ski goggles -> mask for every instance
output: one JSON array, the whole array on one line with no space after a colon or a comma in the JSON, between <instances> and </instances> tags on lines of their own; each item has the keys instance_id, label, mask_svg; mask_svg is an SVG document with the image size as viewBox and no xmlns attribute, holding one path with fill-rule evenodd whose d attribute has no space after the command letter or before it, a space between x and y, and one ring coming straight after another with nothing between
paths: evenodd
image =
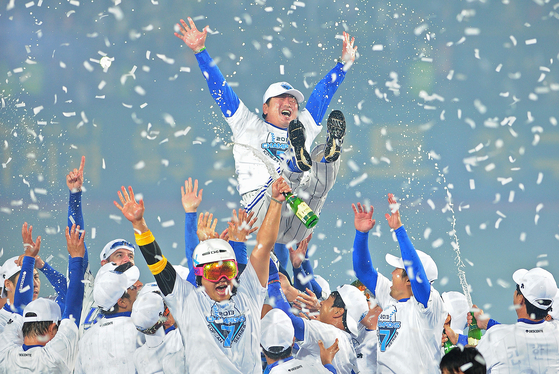
<instances>
[{"instance_id":1,"label":"ski goggles","mask_svg":"<svg viewBox=\"0 0 559 374\"><path fill-rule=\"evenodd\" d=\"M196 276L201 276L205 279L211 282L217 282L224 276L229 280L234 279L237 275L238 271L237 262L234 260L227 260L225 261L221 261L209 263L202 265L203 266L194 267L194 271Z\"/></svg>"}]
</instances>

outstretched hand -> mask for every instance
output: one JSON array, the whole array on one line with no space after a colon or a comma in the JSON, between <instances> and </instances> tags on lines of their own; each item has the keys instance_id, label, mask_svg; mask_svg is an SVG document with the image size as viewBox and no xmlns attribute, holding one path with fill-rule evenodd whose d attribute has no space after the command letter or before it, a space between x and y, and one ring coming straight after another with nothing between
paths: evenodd
<instances>
[{"instance_id":1,"label":"outstretched hand","mask_svg":"<svg viewBox=\"0 0 559 374\"><path fill-rule=\"evenodd\" d=\"M396 202L394 195L390 193L389 195L388 193L388 200L390 209L392 214L385 214L385 216L388 222L389 227L394 230L395 230L402 226L402 222L401 222L399 210L400 204Z\"/></svg>"},{"instance_id":2,"label":"outstretched hand","mask_svg":"<svg viewBox=\"0 0 559 374\"><path fill-rule=\"evenodd\" d=\"M197 235L200 242L210 239L220 238L218 234L215 230L217 225L217 218L213 219L213 213L206 212L199 215L198 223L197 228Z\"/></svg>"},{"instance_id":3,"label":"outstretched hand","mask_svg":"<svg viewBox=\"0 0 559 374\"><path fill-rule=\"evenodd\" d=\"M80 165L78 169L73 168L73 171L70 171L66 177L66 181L68 189L73 193L81 191L83 184L84 178L84 174L85 156L82 156Z\"/></svg>"},{"instance_id":4,"label":"outstretched hand","mask_svg":"<svg viewBox=\"0 0 559 374\"><path fill-rule=\"evenodd\" d=\"M128 193L124 186L123 185L118 193L119 198L122 204L122 206L115 201L114 200L114 205L121 211L125 218L129 220L133 224L143 221L143 216L145 209L143 199L136 203L135 196L133 190L131 186L128 187Z\"/></svg>"},{"instance_id":5,"label":"outstretched hand","mask_svg":"<svg viewBox=\"0 0 559 374\"><path fill-rule=\"evenodd\" d=\"M349 34L345 32L343 32L343 44L342 59L344 63L353 63L355 59L357 48L358 47L354 47L354 45L355 37L351 37L351 40Z\"/></svg>"},{"instance_id":6,"label":"outstretched hand","mask_svg":"<svg viewBox=\"0 0 559 374\"><path fill-rule=\"evenodd\" d=\"M183 188L181 185L181 199L183 207L186 213L191 213L196 212L202 200L203 189L198 190L198 182L197 178L192 184L192 180L190 177L185 181L185 185Z\"/></svg>"},{"instance_id":7,"label":"outstretched hand","mask_svg":"<svg viewBox=\"0 0 559 374\"><path fill-rule=\"evenodd\" d=\"M84 257L85 253L85 244L84 246L85 230L80 236L80 225L73 224L70 230L67 226L65 233L67 244L67 249L69 254L71 258L78 257Z\"/></svg>"},{"instance_id":8,"label":"outstretched hand","mask_svg":"<svg viewBox=\"0 0 559 374\"><path fill-rule=\"evenodd\" d=\"M320 350L320 354L321 360L323 365L330 364L332 364L332 362L336 354L339 350L338 340L337 337L335 341L330 347L326 348L325 348L324 344L321 339L320 341L319 339L318 343Z\"/></svg>"},{"instance_id":9,"label":"outstretched hand","mask_svg":"<svg viewBox=\"0 0 559 374\"><path fill-rule=\"evenodd\" d=\"M41 244L41 236L37 236L36 241L33 240L32 235L32 231L33 227L25 222L22 227L22 236L25 256L36 257L39 252Z\"/></svg>"},{"instance_id":10,"label":"outstretched hand","mask_svg":"<svg viewBox=\"0 0 559 374\"><path fill-rule=\"evenodd\" d=\"M302 240L298 245L297 249L295 250L291 247L287 248L289 249L290 260L294 269L299 269L305 259L306 254L309 243L312 237L312 232L308 237Z\"/></svg>"},{"instance_id":11,"label":"outstretched hand","mask_svg":"<svg viewBox=\"0 0 559 374\"><path fill-rule=\"evenodd\" d=\"M258 227L253 227L257 220L257 217L253 218L254 214L254 211L251 211L248 215L244 209L239 209L238 216L235 208L232 212L232 216L231 221L228 222L228 231L229 239L236 242L245 242L248 236L252 233L258 229Z\"/></svg>"},{"instance_id":12,"label":"outstretched hand","mask_svg":"<svg viewBox=\"0 0 559 374\"><path fill-rule=\"evenodd\" d=\"M354 213L354 223L356 230L365 233L369 232L374 226L376 222L372 217L374 210L373 206L371 205L369 210L365 209L366 208L360 204L362 203L357 203L357 207L354 203L352 206Z\"/></svg>"},{"instance_id":13,"label":"outstretched hand","mask_svg":"<svg viewBox=\"0 0 559 374\"><path fill-rule=\"evenodd\" d=\"M196 53L200 52L205 46L205 42L209 26L204 27L201 33L197 28L192 18L188 17L189 25L181 18L180 23L179 25L178 23L180 34L176 32L173 34L180 39L190 48Z\"/></svg>"}]
</instances>

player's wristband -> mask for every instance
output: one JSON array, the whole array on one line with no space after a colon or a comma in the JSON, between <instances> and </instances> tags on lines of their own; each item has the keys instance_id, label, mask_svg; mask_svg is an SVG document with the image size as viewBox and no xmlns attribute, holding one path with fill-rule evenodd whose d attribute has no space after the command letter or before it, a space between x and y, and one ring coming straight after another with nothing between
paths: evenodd
<instances>
[{"instance_id":1,"label":"player's wristband","mask_svg":"<svg viewBox=\"0 0 559 374\"><path fill-rule=\"evenodd\" d=\"M272 197L270 197L272 201L274 201L279 204L280 204L281 206L282 202Z\"/></svg>"},{"instance_id":2,"label":"player's wristband","mask_svg":"<svg viewBox=\"0 0 559 374\"><path fill-rule=\"evenodd\" d=\"M164 270L166 266L168 261L167 260L163 255L162 258L162 259L156 263L151 265L147 265L150 271L153 275L156 275L160 273Z\"/></svg>"},{"instance_id":3,"label":"player's wristband","mask_svg":"<svg viewBox=\"0 0 559 374\"><path fill-rule=\"evenodd\" d=\"M201 48L201 49L194 52L196 54L200 53L206 49L205 45L204 47Z\"/></svg>"},{"instance_id":4,"label":"player's wristband","mask_svg":"<svg viewBox=\"0 0 559 374\"><path fill-rule=\"evenodd\" d=\"M139 246L143 246L149 244L150 244L155 241L155 239L152 233L149 230L141 234L136 234L135 232L135 236L136 244Z\"/></svg>"}]
</instances>

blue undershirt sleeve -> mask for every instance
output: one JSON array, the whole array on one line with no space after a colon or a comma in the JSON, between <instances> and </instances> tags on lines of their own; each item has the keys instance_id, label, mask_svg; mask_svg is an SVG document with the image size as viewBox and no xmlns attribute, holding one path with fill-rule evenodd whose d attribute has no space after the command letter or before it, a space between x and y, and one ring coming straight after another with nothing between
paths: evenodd
<instances>
[{"instance_id":1,"label":"blue undershirt sleeve","mask_svg":"<svg viewBox=\"0 0 559 374\"><path fill-rule=\"evenodd\" d=\"M467 335L459 334L459 336L457 344L460 345L464 346L468 345L468 339Z\"/></svg>"},{"instance_id":2,"label":"blue undershirt sleeve","mask_svg":"<svg viewBox=\"0 0 559 374\"><path fill-rule=\"evenodd\" d=\"M335 368L332 364L327 364L323 366L332 373L335 374L337 374L337 370Z\"/></svg>"},{"instance_id":3,"label":"blue undershirt sleeve","mask_svg":"<svg viewBox=\"0 0 559 374\"><path fill-rule=\"evenodd\" d=\"M289 251L286 245L284 244L279 243L275 243L274 248L274 253L279 261L280 263L283 268L287 268L287 265L290 260L289 259Z\"/></svg>"},{"instance_id":4,"label":"blue undershirt sleeve","mask_svg":"<svg viewBox=\"0 0 559 374\"><path fill-rule=\"evenodd\" d=\"M302 283L301 279L303 279L307 277L307 275L302 266L298 268L293 268L293 286L298 290L301 292L305 292L307 288L312 289L310 290L314 292L312 288L312 286L309 281L305 284Z\"/></svg>"},{"instance_id":5,"label":"blue undershirt sleeve","mask_svg":"<svg viewBox=\"0 0 559 374\"><path fill-rule=\"evenodd\" d=\"M56 301L62 310L64 310L65 301L66 297L67 289L67 280L65 276L53 268L45 261L42 269L39 269L46 277L49 282L54 288L58 296L57 295Z\"/></svg>"},{"instance_id":6,"label":"blue undershirt sleeve","mask_svg":"<svg viewBox=\"0 0 559 374\"><path fill-rule=\"evenodd\" d=\"M85 230L85 225L83 216L81 196L82 198L82 191L76 192L70 192L68 210L68 229L72 227L73 223L80 226L80 230ZM88 254L87 245L84 243L86 249L85 254L83 258L83 272L87 271L88 265Z\"/></svg>"},{"instance_id":7,"label":"blue undershirt sleeve","mask_svg":"<svg viewBox=\"0 0 559 374\"><path fill-rule=\"evenodd\" d=\"M353 268L357 277L371 292L376 293L376 286L378 278L378 273L373 266L368 246L368 232L364 233L357 230L356 231L353 248Z\"/></svg>"},{"instance_id":8,"label":"blue undershirt sleeve","mask_svg":"<svg viewBox=\"0 0 559 374\"><path fill-rule=\"evenodd\" d=\"M318 298L320 298L322 294L322 289L316 280L314 276L314 271L309 259L308 255L308 251L305 255L305 259L302 264L303 269L307 275L312 275L311 279L309 283L309 287L316 296Z\"/></svg>"},{"instance_id":9,"label":"blue undershirt sleeve","mask_svg":"<svg viewBox=\"0 0 559 374\"><path fill-rule=\"evenodd\" d=\"M241 242L229 241L229 243L232 247L235 253L237 263L241 266L241 264L246 266L248 262L247 251L247 247L245 242Z\"/></svg>"},{"instance_id":10,"label":"blue undershirt sleeve","mask_svg":"<svg viewBox=\"0 0 559 374\"><path fill-rule=\"evenodd\" d=\"M315 121L318 126L322 121L333 96L344 79L346 73L343 69L344 65L342 63L338 63L315 87L309 98L305 107L309 112Z\"/></svg>"},{"instance_id":11,"label":"blue undershirt sleeve","mask_svg":"<svg viewBox=\"0 0 559 374\"><path fill-rule=\"evenodd\" d=\"M187 264L189 271L189 273L186 280L196 287L197 287L194 271L193 264L193 254L194 250L199 243L199 240L196 233L197 227L197 221L196 223L197 216L197 212L192 212L188 213L185 213L185 255L187 260Z\"/></svg>"},{"instance_id":12,"label":"blue undershirt sleeve","mask_svg":"<svg viewBox=\"0 0 559 374\"><path fill-rule=\"evenodd\" d=\"M292 322L295 332L295 338L300 341L304 340L304 334L305 328L303 319L299 317L292 314L290 305L285 296L281 287L279 279L278 271L273 261L274 260L270 260L270 272L268 284L268 294L270 298L274 298L275 302L274 308L280 309L288 315Z\"/></svg>"},{"instance_id":13,"label":"blue undershirt sleeve","mask_svg":"<svg viewBox=\"0 0 559 374\"><path fill-rule=\"evenodd\" d=\"M430 296L431 286L428 280L423 266L418 255L405 230L404 226L402 226L395 230L396 235L400 248L403 262L410 281L414 297L422 304L426 307Z\"/></svg>"},{"instance_id":14,"label":"blue undershirt sleeve","mask_svg":"<svg viewBox=\"0 0 559 374\"><path fill-rule=\"evenodd\" d=\"M81 270L83 266L83 257L75 257L70 259L69 264L69 275L70 281L67 292L67 300L62 317L63 319L72 317L78 328L81 317L82 306L84 293L83 274Z\"/></svg>"},{"instance_id":15,"label":"blue undershirt sleeve","mask_svg":"<svg viewBox=\"0 0 559 374\"><path fill-rule=\"evenodd\" d=\"M27 304L28 304L32 301L34 290L34 284L33 284L35 257L25 256L23 259L21 269L16 286L14 294L14 306L16 309L18 314L23 315L23 310Z\"/></svg>"},{"instance_id":16,"label":"blue undershirt sleeve","mask_svg":"<svg viewBox=\"0 0 559 374\"><path fill-rule=\"evenodd\" d=\"M489 319L487 326L487 330L491 328L491 327L496 325L500 325L501 324L497 321L493 319Z\"/></svg>"},{"instance_id":17,"label":"blue undershirt sleeve","mask_svg":"<svg viewBox=\"0 0 559 374\"><path fill-rule=\"evenodd\" d=\"M206 50L199 53L195 54L200 69L207 82L209 90L216 103L217 103L225 117L229 117L233 116L239 107L240 101L236 94L229 85L222 74L217 65Z\"/></svg>"}]
</instances>

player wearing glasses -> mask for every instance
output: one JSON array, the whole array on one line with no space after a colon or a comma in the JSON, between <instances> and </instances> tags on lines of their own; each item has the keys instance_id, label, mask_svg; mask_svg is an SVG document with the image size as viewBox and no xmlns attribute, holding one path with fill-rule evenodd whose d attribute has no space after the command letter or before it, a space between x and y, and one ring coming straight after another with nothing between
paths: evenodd
<instances>
[{"instance_id":1,"label":"player wearing glasses","mask_svg":"<svg viewBox=\"0 0 559 374\"><path fill-rule=\"evenodd\" d=\"M175 269L166 259L143 218L145 209L143 201L136 202L133 190L130 186L128 192L123 186L119 196L121 204L114 203L133 226L137 243L178 325L183 339L186 361L186 370L190 373L208 373L218 371L225 373L261 373L260 344L260 317L267 286L270 254L278 235L282 204L285 200L282 193L292 191L282 177L272 185L272 201L257 236L257 243L250 256L249 261L243 273L237 279L238 269L233 249L226 241L219 239L212 239L204 241L197 246L193 253L194 267L197 283L203 287L196 288L190 283L177 276Z\"/></svg>"}]
</instances>

